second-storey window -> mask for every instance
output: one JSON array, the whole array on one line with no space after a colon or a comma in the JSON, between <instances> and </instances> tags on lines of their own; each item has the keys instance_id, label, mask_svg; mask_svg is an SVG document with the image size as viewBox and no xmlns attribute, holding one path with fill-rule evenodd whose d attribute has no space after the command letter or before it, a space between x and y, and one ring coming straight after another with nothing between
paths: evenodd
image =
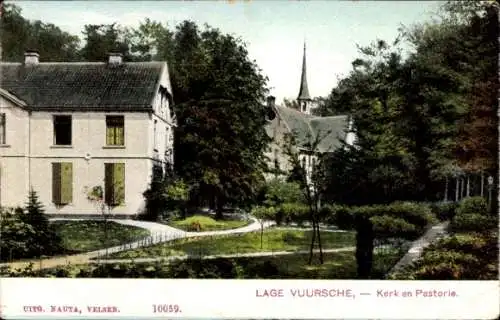
<instances>
[{"instance_id":1,"label":"second-storey window","mask_svg":"<svg viewBox=\"0 0 500 320\"><path fill-rule=\"evenodd\" d=\"M106 116L106 144L110 146L124 146L124 116Z\"/></svg>"},{"instance_id":2,"label":"second-storey window","mask_svg":"<svg viewBox=\"0 0 500 320\"><path fill-rule=\"evenodd\" d=\"M53 117L54 137L54 145L71 145L72 141L72 117L69 115L58 115Z\"/></svg>"},{"instance_id":3,"label":"second-storey window","mask_svg":"<svg viewBox=\"0 0 500 320\"><path fill-rule=\"evenodd\" d=\"M6 144L6 114L4 113L0 113L0 145L5 144Z\"/></svg>"}]
</instances>

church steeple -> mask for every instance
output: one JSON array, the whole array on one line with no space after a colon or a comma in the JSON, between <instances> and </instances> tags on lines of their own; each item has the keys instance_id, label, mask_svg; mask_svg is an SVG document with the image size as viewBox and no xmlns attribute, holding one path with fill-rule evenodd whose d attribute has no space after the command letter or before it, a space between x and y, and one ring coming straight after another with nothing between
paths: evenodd
<instances>
[{"instance_id":1,"label":"church steeple","mask_svg":"<svg viewBox=\"0 0 500 320\"><path fill-rule=\"evenodd\" d=\"M309 113L309 105L312 100L309 93L307 81L306 58L306 44L304 41L303 55L302 70L300 88L299 92L298 97L297 99L300 107L300 111L304 112L305 113Z\"/></svg>"}]
</instances>

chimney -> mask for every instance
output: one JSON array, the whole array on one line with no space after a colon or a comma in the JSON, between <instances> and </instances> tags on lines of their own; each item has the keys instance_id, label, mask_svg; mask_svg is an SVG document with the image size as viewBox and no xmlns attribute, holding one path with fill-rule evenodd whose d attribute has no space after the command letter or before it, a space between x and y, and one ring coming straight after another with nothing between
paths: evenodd
<instances>
[{"instance_id":1,"label":"chimney","mask_svg":"<svg viewBox=\"0 0 500 320\"><path fill-rule=\"evenodd\" d=\"M275 97L273 96L268 96L267 99L267 106L272 108L275 107Z\"/></svg>"},{"instance_id":2,"label":"chimney","mask_svg":"<svg viewBox=\"0 0 500 320\"><path fill-rule=\"evenodd\" d=\"M109 57L108 62L110 64L116 65L120 65L121 64L123 59L123 55L121 53L111 52L113 53L109 53L108 56Z\"/></svg>"},{"instance_id":3,"label":"chimney","mask_svg":"<svg viewBox=\"0 0 500 320\"><path fill-rule=\"evenodd\" d=\"M37 51L29 50L27 51L26 51L24 55L25 57L25 65L35 65L39 63L39 54Z\"/></svg>"}]
</instances>

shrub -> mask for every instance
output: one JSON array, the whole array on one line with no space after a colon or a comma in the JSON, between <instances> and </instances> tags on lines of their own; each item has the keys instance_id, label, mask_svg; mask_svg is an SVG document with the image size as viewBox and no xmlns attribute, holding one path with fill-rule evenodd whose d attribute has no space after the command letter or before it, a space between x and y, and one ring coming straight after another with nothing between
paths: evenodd
<instances>
[{"instance_id":1,"label":"shrub","mask_svg":"<svg viewBox=\"0 0 500 320\"><path fill-rule=\"evenodd\" d=\"M265 199L265 204L268 206L278 206L284 203L299 203L304 201L304 197L301 189L299 184L294 182L288 182L281 179L273 179L267 183L266 188Z\"/></svg>"},{"instance_id":2,"label":"shrub","mask_svg":"<svg viewBox=\"0 0 500 320\"><path fill-rule=\"evenodd\" d=\"M428 226L437 222L435 217L429 205L423 203L407 202L396 202L382 208L382 210L385 209L385 214L390 215L394 217L401 218L405 220L409 223L414 225L418 228L423 229Z\"/></svg>"},{"instance_id":3,"label":"shrub","mask_svg":"<svg viewBox=\"0 0 500 320\"><path fill-rule=\"evenodd\" d=\"M305 205L298 203L283 203L278 209L278 210L283 218L284 222L287 224L294 222L300 225L309 220L309 207Z\"/></svg>"},{"instance_id":4,"label":"shrub","mask_svg":"<svg viewBox=\"0 0 500 320\"><path fill-rule=\"evenodd\" d=\"M474 214L487 215L488 213L488 206L486 201L487 200L482 197L471 197L463 200L459 205L457 209L457 215Z\"/></svg>"},{"instance_id":5,"label":"shrub","mask_svg":"<svg viewBox=\"0 0 500 320\"><path fill-rule=\"evenodd\" d=\"M60 239L55 231L54 227L49 222L44 213L43 207L39 201L36 192L31 190L28 197L28 201L25 209L20 208L12 209L0 209L0 232L1 236L0 247L0 261L39 257L43 255L54 255L63 251Z\"/></svg>"},{"instance_id":6,"label":"shrub","mask_svg":"<svg viewBox=\"0 0 500 320\"><path fill-rule=\"evenodd\" d=\"M281 224L281 216L278 217L278 215L277 210L273 207L255 206L251 211L251 215L258 219L263 220L275 220L275 221L278 225Z\"/></svg>"},{"instance_id":7,"label":"shrub","mask_svg":"<svg viewBox=\"0 0 500 320\"><path fill-rule=\"evenodd\" d=\"M456 215L456 211L458 207L458 204L454 202L445 202L441 203L432 204L431 209L434 213L437 218L441 221L445 221L450 220Z\"/></svg>"},{"instance_id":8,"label":"shrub","mask_svg":"<svg viewBox=\"0 0 500 320\"><path fill-rule=\"evenodd\" d=\"M328 205L324 205L319 209L318 216L319 220L328 223L331 221L334 214L335 210L334 206L330 205L326 204Z\"/></svg>"},{"instance_id":9,"label":"shrub","mask_svg":"<svg viewBox=\"0 0 500 320\"><path fill-rule=\"evenodd\" d=\"M354 212L355 211L346 206L336 205L335 204L332 208L333 214L325 221L329 224L336 225L339 229L348 230L355 230Z\"/></svg>"},{"instance_id":10,"label":"shrub","mask_svg":"<svg viewBox=\"0 0 500 320\"><path fill-rule=\"evenodd\" d=\"M384 239L398 237L411 240L417 238L422 232L419 227L415 225L410 223L405 219L392 216L388 215L382 215L380 216L374 216L370 218L372 223L376 238L380 239Z\"/></svg>"},{"instance_id":11,"label":"shrub","mask_svg":"<svg viewBox=\"0 0 500 320\"><path fill-rule=\"evenodd\" d=\"M486 232L492 229L497 227L497 217L487 216L477 213L468 213L466 214L462 213L458 213L453 219L450 224L450 230L455 233L464 232Z\"/></svg>"}]
</instances>

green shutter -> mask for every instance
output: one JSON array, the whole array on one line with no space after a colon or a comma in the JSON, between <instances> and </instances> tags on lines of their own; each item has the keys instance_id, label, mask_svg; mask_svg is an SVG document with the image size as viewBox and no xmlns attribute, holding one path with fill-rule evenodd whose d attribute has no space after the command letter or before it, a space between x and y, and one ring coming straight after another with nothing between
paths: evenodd
<instances>
[{"instance_id":1,"label":"green shutter","mask_svg":"<svg viewBox=\"0 0 500 320\"><path fill-rule=\"evenodd\" d=\"M113 204L113 168L114 164L112 163L105 163L105 188L104 193L105 199L105 203L109 205Z\"/></svg>"},{"instance_id":2,"label":"green shutter","mask_svg":"<svg viewBox=\"0 0 500 320\"><path fill-rule=\"evenodd\" d=\"M72 203L73 187L73 172L72 163L62 163L60 164L61 184L60 182L61 188L61 197L60 195L61 204L67 204Z\"/></svg>"},{"instance_id":3,"label":"green shutter","mask_svg":"<svg viewBox=\"0 0 500 320\"><path fill-rule=\"evenodd\" d=\"M107 123L106 132L106 144L109 145L114 145L114 127L113 127L108 124Z\"/></svg>"},{"instance_id":4,"label":"green shutter","mask_svg":"<svg viewBox=\"0 0 500 320\"><path fill-rule=\"evenodd\" d=\"M118 125L115 129L115 144L120 146L124 145L124 129L123 125L121 126Z\"/></svg>"},{"instance_id":5,"label":"green shutter","mask_svg":"<svg viewBox=\"0 0 500 320\"><path fill-rule=\"evenodd\" d=\"M114 166L113 178L114 190L114 204L116 205L120 205L124 203L125 199L125 164L123 163L115 163Z\"/></svg>"},{"instance_id":6,"label":"green shutter","mask_svg":"<svg viewBox=\"0 0 500 320\"><path fill-rule=\"evenodd\" d=\"M61 204L61 163L52 163L52 200L54 204Z\"/></svg>"}]
</instances>

